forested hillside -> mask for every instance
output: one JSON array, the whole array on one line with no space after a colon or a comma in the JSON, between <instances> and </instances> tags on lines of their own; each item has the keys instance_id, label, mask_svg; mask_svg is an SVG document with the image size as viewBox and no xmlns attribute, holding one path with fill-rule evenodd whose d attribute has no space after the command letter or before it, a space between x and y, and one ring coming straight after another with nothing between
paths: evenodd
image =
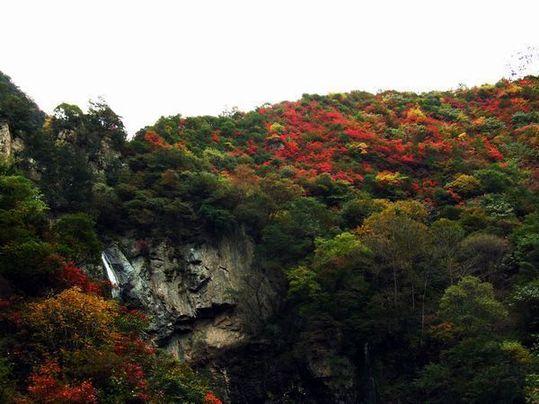
<instances>
[{"instance_id":1,"label":"forested hillside","mask_svg":"<svg viewBox=\"0 0 539 404\"><path fill-rule=\"evenodd\" d=\"M305 95L298 101L263 106L251 112L230 111L217 117L163 117L128 140L121 119L103 102L93 103L86 113L74 105L62 104L48 117L4 75L0 75L0 124L6 124L12 143L20 145L5 155L0 170L0 384L5 402L219 402L218 395L234 402L366 402L370 403L539 402L539 198L539 78L531 77L473 88L420 94L396 92ZM222 238L242 228L255 245L254 267L282 281L283 288L271 316L252 328L250 341L214 360L226 361L231 383L225 388L204 372L208 364L179 363L157 349L147 337L145 308L110 300L110 285L104 280L99 257L104 244L127 233L136 239L141 252L156 240L193 241L207 237Z\"/></svg>"}]
</instances>

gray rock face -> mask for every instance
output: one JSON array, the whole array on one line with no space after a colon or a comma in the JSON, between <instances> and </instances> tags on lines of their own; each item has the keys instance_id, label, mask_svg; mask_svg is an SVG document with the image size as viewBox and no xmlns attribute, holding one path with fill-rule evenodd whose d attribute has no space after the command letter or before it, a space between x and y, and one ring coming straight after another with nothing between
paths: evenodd
<instances>
[{"instance_id":1,"label":"gray rock face","mask_svg":"<svg viewBox=\"0 0 539 404\"><path fill-rule=\"evenodd\" d=\"M101 139L99 151L94 157L92 162L94 166L94 170L101 175L104 176L106 171L116 164L118 164L121 157L120 152L114 148L110 139Z\"/></svg>"},{"instance_id":2,"label":"gray rock face","mask_svg":"<svg viewBox=\"0 0 539 404\"><path fill-rule=\"evenodd\" d=\"M24 149L24 144L22 139L14 137L11 133L8 124L5 122L0 122L0 157L7 159L13 157Z\"/></svg>"},{"instance_id":3,"label":"gray rock face","mask_svg":"<svg viewBox=\"0 0 539 404\"><path fill-rule=\"evenodd\" d=\"M10 158L12 151L12 139L9 128L8 124L4 122L0 122L0 156L4 158Z\"/></svg>"},{"instance_id":4,"label":"gray rock face","mask_svg":"<svg viewBox=\"0 0 539 404\"><path fill-rule=\"evenodd\" d=\"M74 143L76 139L76 132L73 130L68 129L64 129L59 132L55 140L55 145L60 146L66 143Z\"/></svg>"},{"instance_id":5,"label":"gray rock face","mask_svg":"<svg viewBox=\"0 0 539 404\"><path fill-rule=\"evenodd\" d=\"M158 344L165 347L179 358L196 362L246 341L251 332L273 311L279 284L253 266L253 245L246 235L240 232L236 235L200 244L188 244L176 245L166 240L152 246L130 239L123 239L107 248L104 253L113 269L119 284L121 299L145 308L153 318L150 331Z\"/></svg>"},{"instance_id":6,"label":"gray rock face","mask_svg":"<svg viewBox=\"0 0 539 404\"><path fill-rule=\"evenodd\" d=\"M98 149L90 153L86 150L84 154L94 174L98 180L105 182L106 173L111 170L115 166L121 164L121 153L115 148L110 139L105 137L100 140ZM66 129L59 131L54 141L57 146L71 145L80 148L77 137L78 135L76 131L71 129Z\"/></svg>"}]
</instances>

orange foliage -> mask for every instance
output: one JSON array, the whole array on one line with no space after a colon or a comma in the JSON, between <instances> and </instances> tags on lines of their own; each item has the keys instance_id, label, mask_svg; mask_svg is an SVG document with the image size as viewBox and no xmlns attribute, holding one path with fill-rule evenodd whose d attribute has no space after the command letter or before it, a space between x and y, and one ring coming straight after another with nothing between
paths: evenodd
<instances>
[{"instance_id":1,"label":"orange foliage","mask_svg":"<svg viewBox=\"0 0 539 404\"><path fill-rule=\"evenodd\" d=\"M118 316L116 302L105 300L101 297L91 294L84 294L78 286L63 291L57 295L36 303L31 303L24 319L29 328L33 330L33 338L46 352L54 352L61 349L70 349L81 348L90 344L103 343L108 341L112 338L114 318Z\"/></svg>"},{"instance_id":2,"label":"orange foliage","mask_svg":"<svg viewBox=\"0 0 539 404\"><path fill-rule=\"evenodd\" d=\"M145 133L144 138L151 145L155 148L157 148L170 147L170 146L163 138L153 131L149 131Z\"/></svg>"},{"instance_id":3,"label":"orange foliage","mask_svg":"<svg viewBox=\"0 0 539 404\"><path fill-rule=\"evenodd\" d=\"M222 404L222 402L219 398L215 396L213 392L209 391L210 392L207 392L204 398L204 404Z\"/></svg>"}]
</instances>

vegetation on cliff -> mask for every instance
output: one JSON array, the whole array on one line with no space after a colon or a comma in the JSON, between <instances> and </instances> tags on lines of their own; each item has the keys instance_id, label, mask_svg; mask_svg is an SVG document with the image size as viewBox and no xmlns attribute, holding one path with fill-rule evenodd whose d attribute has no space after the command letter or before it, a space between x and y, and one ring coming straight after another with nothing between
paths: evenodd
<instances>
[{"instance_id":1,"label":"vegetation on cliff","mask_svg":"<svg viewBox=\"0 0 539 404\"><path fill-rule=\"evenodd\" d=\"M41 122L39 127L32 126L36 118L44 116L29 99L8 82L0 91L0 117L6 118L9 126L26 141L24 153L17 162L2 162L0 169L0 358L0 401L8 403L186 402L199 403L219 403L202 377L154 347L146 338L147 318L142 312L123 306L110 299L110 284L93 279L79 267L97 264L102 247L95 230L96 208L92 186L100 174L94 158L100 143L111 138L113 144L120 145L125 137L121 123L106 105L96 103L88 115L81 117L78 135L84 132L83 144L72 144L49 135L53 131L64 131L69 128L59 126L59 120L49 117ZM30 158L34 159L33 173L41 190L23 174ZM57 109L58 115L79 109L62 105Z\"/></svg>"},{"instance_id":2,"label":"vegetation on cliff","mask_svg":"<svg viewBox=\"0 0 539 404\"><path fill-rule=\"evenodd\" d=\"M34 185L19 174L28 168L23 162L5 168L0 181L0 255L4 302L2 349L5 353L0 382L29 399L44 394L39 383L52 382L51 391L69 403L80 397L135 397L152 402L180 390L200 401L207 390L189 371L162 358L140 339L144 320L100 296L100 286L71 264L90 264L100 246L92 225L101 236L133 231L142 245L155 238L191 240L206 234L223 235L242 225L257 244L256 264L287 278L288 292L274 318L266 322L258 337L270 342L268 349L280 364L264 374L265 390L251 388L249 374L235 379L232 390L237 400L319 401L340 399L348 403L376 397L383 402L522 402L539 400L539 374L537 353L539 272L539 78L529 77L469 89L419 94L388 91L377 94L357 92L324 96L305 95L298 101L264 106L250 112L233 111L217 117L163 117L127 141L120 118L104 103L94 104L86 114L75 106L63 104L36 127L34 113L10 113L10 104L0 102L0 117L35 139L24 151L35 162ZM263 365L264 354L238 363L237 376L258 361ZM118 338L126 348L117 353Z\"/></svg>"}]
</instances>

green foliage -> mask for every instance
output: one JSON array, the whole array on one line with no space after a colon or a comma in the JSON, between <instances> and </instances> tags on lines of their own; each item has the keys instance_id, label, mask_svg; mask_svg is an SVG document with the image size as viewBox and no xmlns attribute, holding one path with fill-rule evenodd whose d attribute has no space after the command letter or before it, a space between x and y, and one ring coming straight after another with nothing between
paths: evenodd
<instances>
[{"instance_id":1,"label":"green foliage","mask_svg":"<svg viewBox=\"0 0 539 404\"><path fill-rule=\"evenodd\" d=\"M179 364L176 360L167 355L161 355L156 362L150 381L156 390L161 392L162 396L166 397L167 401L174 402L199 403L203 401L203 397L208 390L208 383L187 366Z\"/></svg>"},{"instance_id":2,"label":"green foliage","mask_svg":"<svg viewBox=\"0 0 539 404\"><path fill-rule=\"evenodd\" d=\"M331 239L326 240L322 239L317 239L314 259L317 267L326 267L336 265L339 263L335 260L344 260L349 259L352 254L368 254L369 250L365 247L364 247L356 236L348 232L344 232Z\"/></svg>"},{"instance_id":3,"label":"green foliage","mask_svg":"<svg viewBox=\"0 0 539 404\"><path fill-rule=\"evenodd\" d=\"M74 130L78 129L81 125L83 120L84 115L82 111L78 106L66 103L62 103L55 108L53 118L52 124L55 132L59 133L63 130Z\"/></svg>"},{"instance_id":4,"label":"green foliage","mask_svg":"<svg viewBox=\"0 0 539 404\"><path fill-rule=\"evenodd\" d=\"M12 242L2 246L0 258L0 274L15 285L14 286L25 292L33 294L47 284L50 276L58 267L58 263L53 258L55 250L50 243L38 240L28 240L30 241Z\"/></svg>"},{"instance_id":5,"label":"green foliage","mask_svg":"<svg viewBox=\"0 0 539 404\"><path fill-rule=\"evenodd\" d=\"M302 299L310 299L315 297L321 291L321 287L316 280L317 276L315 272L304 266L299 266L294 268L287 273L287 278L289 283L288 292L290 296L297 296Z\"/></svg>"},{"instance_id":6,"label":"green foliage","mask_svg":"<svg viewBox=\"0 0 539 404\"><path fill-rule=\"evenodd\" d=\"M443 348L437 363L433 362L425 366L415 381L415 385L421 395L431 402L512 402L521 400L524 395L524 388L532 360L530 352L519 342L512 340L502 340L500 334L500 326L507 316L507 312L501 303L496 300L492 285L481 281L477 278L468 276L461 279L459 283L448 288L440 300L439 316L441 320L448 322L456 338Z\"/></svg>"},{"instance_id":7,"label":"green foliage","mask_svg":"<svg viewBox=\"0 0 539 404\"><path fill-rule=\"evenodd\" d=\"M14 210L15 218L22 219L27 217L31 219L38 215L43 214L46 209L45 204L41 201L39 191L33 185L31 181L21 176L2 176L0 179L0 207L3 211Z\"/></svg>"},{"instance_id":8,"label":"green foliage","mask_svg":"<svg viewBox=\"0 0 539 404\"><path fill-rule=\"evenodd\" d=\"M15 134L19 136L23 136L40 130L44 119L44 114L33 101L29 98L12 83L10 77L0 72L0 122L4 121L8 123L10 130Z\"/></svg>"},{"instance_id":9,"label":"green foliage","mask_svg":"<svg viewBox=\"0 0 539 404\"><path fill-rule=\"evenodd\" d=\"M513 123L518 126L523 126L527 125L531 123L539 123L539 114L537 111L527 112L518 111L513 115L512 119L512 123Z\"/></svg>"},{"instance_id":10,"label":"green foliage","mask_svg":"<svg viewBox=\"0 0 539 404\"><path fill-rule=\"evenodd\" d=\"M464 229L458 222L443 218L433 222L430 228L432 239L432 257L435 263L440 266L448 277L452 284L457 275L459 267L458 258L460 253L459 244L465 235Z\"/></svg>"},{"instance_id":11,"label":"green foliage","mask_svg":"<svg viewBox=\"0 0 539 404\"><path fill-rule=\"evenodd\" d=\"M10 399L12 399L15 394L15 384L11 377L11 367L8 362L7 358L0 357L0 401L8 403Z\"/></svg>"},{"instance_id":12,"label":"green foliage","mask_svg":"<svg viewBox=\"0 0 539 404\"><path fill-rule=\"evenodd\" d=\"M306 95L299 101L264 106L252 112L229 111L217 117L163 117L128 140L120 117L102 101L92 103L87 113L75 105L60 104L48 118L4 76L0 74L0 121L6 121L15 137L24 140L24 149L14 161L0 165L0 298L9 315L0 314L0 330L5 343L27 353L0 362L0 387L38 402L39 382L52 381L53 390L65 394L95 389L96 399L113 402L202 402L209 385L194 372L165 356L156 356L141 339L149 319L99 298L99 286L66 260L83 265L96 264L101 241L124 236L155 240L167 238L176 243L222 238L234 232L247 233L255 245L255 265L284 290L273 317L256 319L264 323L255 355L248 344L248 375L234 376L235 366L228 367L232 395L243 388L251 393L235 401L332 401L354 402L363 397L392 402L535 402L539 385L534 335L539 333L539 241L537 161L539 142L537 102L539 79L533 77L474 88L420 94L395 92ZM64 287L79 286L79 291L66 300ZM11 299L27 309L22 318ZM266 357L276 358L275 365L259 364ZM44 364L44 353L54 358ZM59 402L53 394L47 402Z\"/></svg>"},{"instance_id":13,"label":"green foliage","mask_svg":"<svg viewBox=\"0 0 539 404\"><path fill-rule=\"evenodd\" d=\"M263 229L262 236L263 246L268 257L272 256L272 261L288 265L292 264L314 250L314 242L316 238L325 235L332 231L332 226L335 222L335 215L322 204L313 198L299 198L287 205L285 210L278 212L271 223Z\"/></svg>"},{"instance_id":14,"label":"green foliage","mask_svg":"<svg viewBox=\"0 0 539 404\"><path fill-rule=\"evenodd\" d=\"M354 228L362 224L363 220L372 214L380 211L384 208L386 203L384 200L367 198L359 198L357 199L353 199L345 203L344 203L341 214L347 228Z\"/></svg>"},{"instance_id":15,"label":"green foliage","mask_svg":"<svg viewBox=\"0 0 539 404\"><path fill-rule=\"evenodd\" d=\"M61 245L60 253L65 257L70 259L77 263L96 263L102 250L102 246L94 230L95 223L87 214L81 213L74 213L61 216L52 229L56 234L56 242Z\"/></svg>"},{"instance_id":16,"label":"green foliage","mask_svg":"<svg viewBox=\"0 0 539 404\"><path fill-rule=\"evenodd\" d=\"M501 343L488 339L467 339L443 353L442 363L433 363L426 366L415 383L417 388L421 391L421 397L427 401L440 403L453 402L459 403L470 402L476 403L491 402L501 403L518 401L524 396L523 389L527 364L522 357L515 357L515 350L527 357L529 355L523 347L517 343L507 341Z\"/></svg>"},{"instance_id":17,"label":"green foliage","mask_svg":"<svg viewBox=\"0 0 539 404\"><path fill-rule=\"evenodd\" d=\"M507 174L498 168L494 167L492 168L484 169L477 171L474 175L479 181L483 190L488 193L500 193L505 191L514 184L514 180Z\"/></svg>"},{"instance_id":18,"label":"green foliage","mask_svg":"<svg viewBox=\"0 0 539 404\"><path fill-rule=\"evenodd\" d=\"M47 207L42 200L39 192L28 179L18 176L0 176L0 226L2 230L0 234L0 274L12 282L17 287L27 291L33 291L50 273L54 268L54 264L47 259L54 251L53 246L43 238L49 226L46 219Z\"/></svg>"},{"instance_id":19,"label":"green foliage","mask_svg":"<svg viewBox=\"0 0 539 404\"><path fill-rule=\"evenodd\" d=\"M459 259L463 267L464 273L476 275L492 280L497 278L503 275L498 273L503 258L508 250L508 245L507 241L497 236L490 234L475 233L467 237L461 242L460 247Z\"/></svg>"},{"instance_id":20,"label":"green foliage","mask_svg":"<svg viewBox=\"0 0 539 404\"><path fill-rule=\"evenodd\" d=\"M181 365L164 354L155 355L155 349L141 339L148 326L148 320L142 313L117 307L118 303L101 296L98 284L91 282L85 272L64 261L71 260L86 264L95 263L97 254L101 251L101 245L94 231L94 221L85 213L62 214L51 226L47 216L49 211L39 192L29 180L19 176L0 176L0 224L3 230L0 235L0 400L6 403L18 398L24 402L96 402L97 398L107 402L169 401L202 403L208 391L208 383L185 365Z\"/></svg>"},{"instance_id":21,"label":"green foliage","mask_svg":"<svg viewBox=\"0 0 539 404\"><path fill-rule=\"evenodd\" d=\"M516 229L513 235L513 238L515 246L515 251L514 255L517 262L523 275L528 278L536 277L539 270L539 214L535 213L527 216L520 228Z\"/></svg>"},{"instance_id":22,"label":"green foliage","mask_svg":"<svg viewBox=\"0 0 539 404\"><path fill-rule=\"evenodd\" d=\"M475 335L488 334L492 331L492 327L506 318L507 312L501 303L495 299L492 285L485 282L481 282L478 278L470 276L466 276L456 285L450 286L445 292L440 301L440 314L441 318L452 323L455 327L457 331L467 335Z\"/></svg>"}]
</instances>

